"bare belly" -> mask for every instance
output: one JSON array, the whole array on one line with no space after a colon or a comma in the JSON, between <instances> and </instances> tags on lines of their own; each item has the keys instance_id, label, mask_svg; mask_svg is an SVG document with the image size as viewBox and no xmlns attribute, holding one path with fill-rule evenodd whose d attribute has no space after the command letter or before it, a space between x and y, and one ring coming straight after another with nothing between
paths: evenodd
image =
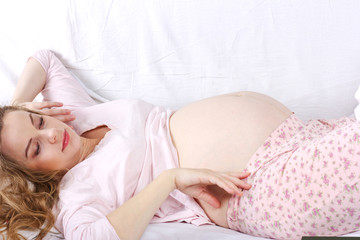
<instances>
[{"instance_id":1,"label":"bare belly","mask_svg":"<svg viewBox=\"0 0 360 240\"><path fill-rule=\"evenodd\" d=\"M266 139L285 119L291 115L291 111L277 101L267 96L258 93L250 92L239 92L205 99L188 105L180 109L173 114L170 120L170 130L173 142L178 152L179 162L180 167L185 168L206 168L218 171L242 171L251 157ZM221 190L215 187L210 187L213 192L218 196L222 203L220 208L216 209L203 202L199 201L199 203L211 220L217 224L224 227L228 227L226 219L227 203L230 196Z\"/></svg>"}]
</instances>

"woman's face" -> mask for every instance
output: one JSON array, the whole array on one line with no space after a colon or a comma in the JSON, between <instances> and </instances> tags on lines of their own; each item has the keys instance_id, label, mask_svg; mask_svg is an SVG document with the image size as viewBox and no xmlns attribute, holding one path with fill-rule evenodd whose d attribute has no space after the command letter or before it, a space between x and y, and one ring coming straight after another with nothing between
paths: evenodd
<instances>
[{"instance_id":1,"label":"woman's face","mask_svg":"<svg viewBox=\"0 0 360 240\"><path fill-rule=\"evenodd\" d=\"M6 114L3 120L3 128L1 134L1 141L0 150L6 155L16 160L30 169L37 170L58 170L69 169L76 165L80 160L81 138L69 126L57 119L52 117L32 113L20 111L11 111Z\"/></svg>"}]
</instances>

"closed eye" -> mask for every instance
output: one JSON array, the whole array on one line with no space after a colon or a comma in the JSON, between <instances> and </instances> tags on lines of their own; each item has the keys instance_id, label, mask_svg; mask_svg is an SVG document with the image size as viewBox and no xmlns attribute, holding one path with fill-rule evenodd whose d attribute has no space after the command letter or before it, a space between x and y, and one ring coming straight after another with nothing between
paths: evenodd
<instances>
[{"instance_id":1,"label":"closed eye","mask_svg":"<svg viewBox=\"0 0 360 240\"><path fill-rule=\"evenodd\" d=\"M44 124L44 120L42 116L40 118L39 125L39 129L41 129Z\"/></svg>"},{"instance_id":2,"label":"closed eye","mask_svg":"<svg viewBox=\"0 0 360 240\"><path fill-rule=\"evenodd\" d=\"M36 145L36 152L35 150L34 156L38 156L40 153L41 147L40 149L40 145L38 142Z\"/></svg>"},{"instance_id":3,"label":"closed eye","mask_svg":"<svg viewBox=\"0 0 360 240\"><path fill-rule=\"evenodd\" d=\"M34 157L38 156L40 154L41 148L39 142L37 142L36 145L36 149L34 153ZM41 116L39 122L39 129L40 129L42 128L44 124L44 120L43 116Z\"/></svg>"}]
</instances>

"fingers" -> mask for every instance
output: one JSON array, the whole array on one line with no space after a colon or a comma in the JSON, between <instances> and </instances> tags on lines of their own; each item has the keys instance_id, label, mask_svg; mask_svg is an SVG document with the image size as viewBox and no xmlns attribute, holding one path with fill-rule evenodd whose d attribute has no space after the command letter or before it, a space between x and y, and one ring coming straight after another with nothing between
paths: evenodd
<instances>
[{"instance_id":1,"label":"fingers","mask_svg":"<svg viewBox=\"0 0 360 240\"><path fill-rule=\"evenodd\" d=\"M67 109L60 109L55 108L51 109L45 109L41 110L43 114L54 117L60 120L61 121L66 122L71 121L75 119L75 116L71 114L71 110Z\"/></svg>"},{"instance_id":2,"label":"fingers","mask_svg":"<svg viewBox=\"0 0 360 240\"><path fill-rule=\"evenodd\" d=\"M249 190L251 188L251 184L248 183L242 180L240 180L245 178L241 178L241 179L235 174L235 176L232 174L226 174L226 177L230 179L236 186L246 190Z\"/></svg>"},{"instance_id":3,"label":"fingers","mask_svg":"<svg viewBox=\"0 0 360 240\"><path fill-rule=\"evenodd\" d=\"M51 116L55 118L56 118L61 121L63 122L67 122L72 121L76 118L75 117L74 115L54 115L56 116Z\"/></svg>"},{"instance_id":4,"label":"fingers","mask_svg":"<svg viewBox=\"0 0 360 240\"><path fill-rule=\"evenodd\" d=\"M240 173L242 174L236 173L221 173L216 184L230 194L235 194L240 196L244 195L241 189L248 190L251 188L251 185L239 179L240 177L244 179L244 176L249 176L249 173Z\"/></svg>"},{"instance_id":5,"label":"fingers","mask_svg":"<svg viewBox=\"0 0 360 240\"><path fill-rule=\"evenodd\" d=\"M43 109L42 112L47 115L51 116L62 115L69 115L71 114L71 110L67 109L59 109L53 108L55 109Z\"/></svg>"},{"instance_id":6,"label":"fingers","mask_svg":"<svg viewBox=\"0 0 360 240\"><path fill-rule=\"evenodd\" d=\"M228 177L224 174L219 173L210 177L209 178L209 183L206 185L216 185L226 191L227 193L232 194L242 195L242 193L240 189L234 184L233 180Z\"/></svg>"},{"instance_id":7,"label":"fingers","mask_svg":"<svg viewBox=\"0 0 360 240\"><path fill-rule=\"evenodd\" d=\"M48 101L45 101L41 102L37 102L33 104L39 109L49 108L56 107L61 107L64 105L60 102Z\"/></svg>"},{"instance_id":8,"label":"fingers","mask_svg":"<svg viewBox=\"0 0 360 240\"><path fill-rule=\"evenodd\" d=\"M250 172L229 172L228 174L235 177L242 179L249 177L251 174Z\"/></svg>"},{"instance_id":9,"label":"fingers","mask_svg":"<svg viewBox=\"0 0 360 240\"><path fill-rule=\"evenodd\" d=\"M25 107L34 111L37 112L50 116L54 117L63 122L67 122L75 120L75 116L71 114L71 110L67 109L55 108L58 107L62 107L64 103L52 101L44 101L42 102L24 102L17 105L24 107Z\"/></svg>"},{"instance_id":10,"label":"fingers","mask_svg":"<svg viewBox=\"0 0 360 240\"><path fill-rule=\"evenodd\" d=\"M45 101L41 102L24 102L16 104L16 105L27 108L33 110L41 110L45 108L60 107L64 106L63 105L61 102Z\"/></svg>"}]
</instances>

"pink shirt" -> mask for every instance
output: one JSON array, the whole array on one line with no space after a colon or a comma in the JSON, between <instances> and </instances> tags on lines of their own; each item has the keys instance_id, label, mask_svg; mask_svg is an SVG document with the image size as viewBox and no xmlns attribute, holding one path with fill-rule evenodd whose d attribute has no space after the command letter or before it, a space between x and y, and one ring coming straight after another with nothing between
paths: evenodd
<instances>
[{"instance_id":1,"label":"pink shirt","mask_svg":"<svg viewBox=\"0 0 360 240\"><path fill-rule=\"evenodd\" d=\"M172 143L169 131L169 119L173 112L172 110L161 108L140 100L118 100L100 104L91 99L78 81L72 77L60 61L51 51L43 50L36 53L33 57L40 62L47 74L47 81L42 93L45 101L59 101L64 103L64 107L72 110L77 119L71 123L78 134L102 125L106 125L111 129L86 159L67 172L61 182L60 188L60 199L53 212L57 215L56 228L63 233L66 239L119 239L112 226L106 216L140 191L164 170L179 167L177 153ZM160 207L151 222L183 221L197 225L212 224L201 207L190 197L175 189Z\"/></svg>"}]
</instances>

